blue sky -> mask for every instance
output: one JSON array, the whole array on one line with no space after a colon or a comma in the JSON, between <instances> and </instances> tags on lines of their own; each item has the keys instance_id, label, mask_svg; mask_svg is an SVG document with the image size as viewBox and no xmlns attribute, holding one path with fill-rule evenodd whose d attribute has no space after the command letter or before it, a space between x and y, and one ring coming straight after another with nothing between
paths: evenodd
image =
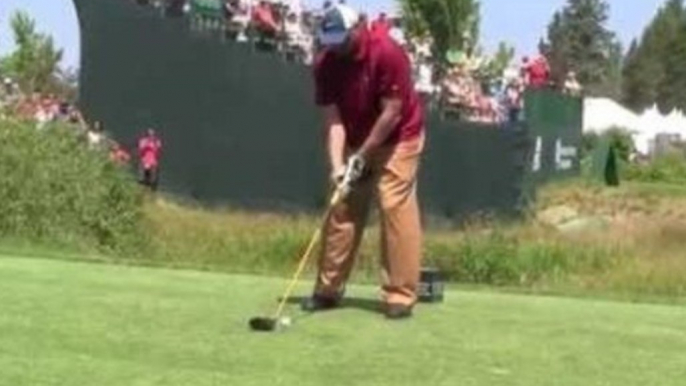
<instances>
[{"instance_id":1,"label":"blue sky","mask_svg":"<svg viewBox=\"0 0 686 386\"><path fill-rule=\"evenodd\" d=\"M536 50L537 44L554 12L563 6L566 0L481 0L482 7L481 42L488 52L492 50L503 40L515 45L518 55L529 54ZM76 15L71 0L0 0L0 55L4 55L13 48L12 38L9 28L9 18L14 11L20 9L26 10L37 22L39 30L52 34L58 46L65 50L64 66L78 66L79 58L79 36ZM609 0L611 11L610 27L617 32L626 47L633 37L639 36L658 8L667 0ZM381 10L393 10L396 0L348 0L348 3L373 15ZM307 5L318 5L321 0L304 0Z\"/></svg>"}]
</instances>

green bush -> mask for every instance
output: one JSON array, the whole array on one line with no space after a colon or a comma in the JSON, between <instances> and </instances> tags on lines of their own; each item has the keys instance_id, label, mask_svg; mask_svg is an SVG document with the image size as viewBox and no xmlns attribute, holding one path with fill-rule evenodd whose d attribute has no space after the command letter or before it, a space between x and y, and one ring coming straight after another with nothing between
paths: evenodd
<instances>
[{"instance_id":1,"label":"green bush","mask_svg":"<svg viewBox=\"0 0 686 386\"><path fill-rule=\"evenodd\" d=\"M84 138L71 127L59 125L51 125L38 131L33 124L5 121L0 121L0 207L0 237L7 239L23 239L69 247L85 248L118 253L129 253L140 250L145 240L142 230L144 220L142 207L143 197L130 173L110 162L105 152L89 149Z\"/></svg>"},{"instance_id":2,"label":"green bush","mask_svg":"<svg viewBox=\"0 0 686 386\"><path fill-rule=\"evenodd\" d=\"M614 149L619 161L627 162L636 148L634 144L634 141L628 130L620 127L613 127L602 134L592 133L585 133L582 140L582 157L591 155L601 141L601 139L605 139L609 140L610 144Z\"/></svg>"},{"instance_id":3,"label":"green bush","mask_svg":"<svg viewBox=\"0 0 686 386\"><path fill-rule=\"evenodd\" d=\"M644 165L638 164L632 164L627 166L623 172L624 179L637 182L656 183L682 184L686 183L686 158L681 154L675 153L671 153L659 157Z\"/></svg>"},{"instance_id":4,"label":"green bush","mask_svg":"<svg viewBox=\"0 0 686 386\"><path fill-rule=\"evenodd\" d=\"M593 132L584 134L582 138L582 143L581 158L590 157L603 139L607 139L615 151L619 161L628 162L630 158L631 153L636 149L632 138L628 130L618 127L614 127L601 134L593 133Z\"/></svg>"},{"instance_id":5,"label":"green bush","mask_svg":"<svg viewBox=\"0 0 686 386\"><path fill-rule=\"evenodd\" d=\"M635 146L632 137L628 130L618 127L614 127L601 134L591 132L584 134L582 138L581 155L581 174L585 179L598 180L602 180L607 184L613 185L618 182L612 171L616 170L620 176L630 162L631 156L635 150ZM615 156L615 160L613 166L609 166L607 158L603 158L606 150L600 148L609 146L612 150Z\"/></svg>"}]
</instances>

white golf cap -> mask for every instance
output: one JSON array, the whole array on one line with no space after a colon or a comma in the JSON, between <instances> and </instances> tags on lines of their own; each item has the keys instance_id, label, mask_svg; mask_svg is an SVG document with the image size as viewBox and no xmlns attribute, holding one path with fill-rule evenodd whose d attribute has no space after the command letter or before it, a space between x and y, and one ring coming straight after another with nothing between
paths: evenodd
<instances>
[{"instance_id":1,"label":"white golf cap","mask_svg":"<svg viewBox=\"0 0 686 386\"><path fill-rule=\"evenodd\" d=\"M327 9L324 14L322 21L319 27L318 35L319 41L323 46L331 46L343 43L347 38L351 30L359 22L359 14L353 9L348 6L341 4L337 4Z\"/></svg>"}]
</instances>

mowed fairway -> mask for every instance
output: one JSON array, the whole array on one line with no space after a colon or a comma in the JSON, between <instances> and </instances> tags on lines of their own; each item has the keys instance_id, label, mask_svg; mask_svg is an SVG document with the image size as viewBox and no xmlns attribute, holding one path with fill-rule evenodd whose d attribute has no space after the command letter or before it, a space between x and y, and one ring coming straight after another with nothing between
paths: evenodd
<instances>
[{"instance_id":1,"label":"mowed fairway","mask_svg":"<svg viewBox=\"0 0 686 386\"><path fill-rule=\"evenodd\" d=\"M284 285L284 280L190 272L5 257L0 258L0 385L14 386L61 385L139 385L301 385L625 385L686 385L686 307L645 305L474 292L449 292L443 305L421 305L414 320L391 323L364 307L352 307L315 316L302 316L294 304L288 311L295 317L293 326L286 332L268 334L248 332L247 319L271 309ZM374 299L375 288L358 287L351 290L356 297ZM305 283L297 292L302 295L311 288Z\"/></svg>"}]
</instances>

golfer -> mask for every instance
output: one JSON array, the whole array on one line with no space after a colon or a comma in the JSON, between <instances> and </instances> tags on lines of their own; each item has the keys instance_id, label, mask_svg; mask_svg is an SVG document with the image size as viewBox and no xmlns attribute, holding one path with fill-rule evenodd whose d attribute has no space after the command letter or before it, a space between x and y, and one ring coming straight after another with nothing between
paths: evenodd
<instances>
[{"instance_id":1,"label":"golfer","mask_svg":"<svg viewBox=\"0 0 686 386\"><path fill-rule=\"evenodd\" d=\"M346 169L351 165L361 171L345 201L335 208L325 229L317 283L313 295L302 304L304 310L313 312L337 307L343 295L362 237L372 198L377 198L380 210L382 230L382 310L389 319L409 318L417 299L422 243L421 225L416 193L416 176L424 141L424 118L418 95L414 92L408 55L386 34L372 33L354 10L344 5L337 5L328 9L324 15L318 35L321 50L315 64L316 104L322 107L326 123L328 153L333 183L339 184Z\"/></svg>"}]
</instances>

